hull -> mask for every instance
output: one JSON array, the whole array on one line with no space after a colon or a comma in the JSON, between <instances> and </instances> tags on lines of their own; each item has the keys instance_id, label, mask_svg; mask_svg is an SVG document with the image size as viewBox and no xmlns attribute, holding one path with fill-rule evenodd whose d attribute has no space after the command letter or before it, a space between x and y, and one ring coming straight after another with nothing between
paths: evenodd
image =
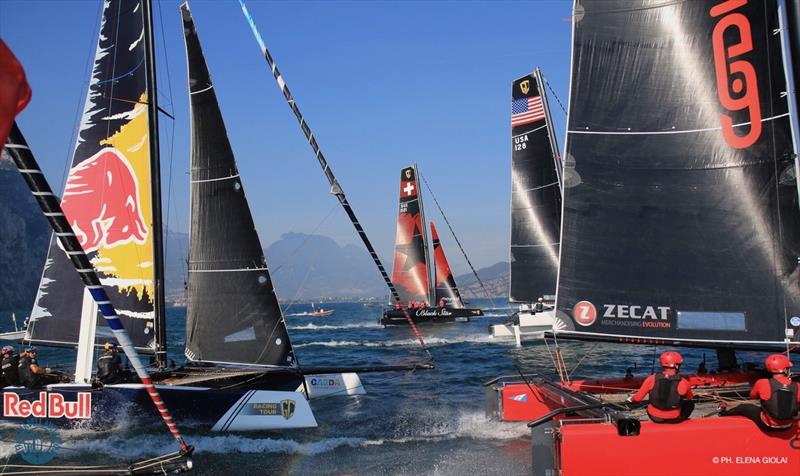
<instances>
[{"instance_id":1,"label":"hull","mask_svg":"<svg viewBox=\"0 0 800 476\"><path fill-rule=\"evenodd\" d=\"M425 323L432 323L468 322L470 318L483 316L482 309L454 308L437 308L429 307L418 309L409 309L409 313L416 324ZM379 324L386 326L401 325L408 325L404 312L401 310L390 309L385 311L379 320Z\"/></svg>"},{"instance_id":2,"label":"hull","mask_svg":"<svg viewBox=\"0 0 800 476\"><path fill-rule=\"evenodd\" d=\"M709 375L686 376L694 388L697 403L690 420L677 424L660 424L649 421L642 406L625 408L619 404L642 383L643 378L574 381L570 384L553 383L536 376L521 378L501 377L486 384L486 411L488 416L508 421L528 421L531 428L533 475L661 475L684 474L723 475L796 475L800 464L800 445L797 439L798 423L786 431L765 433L749 420L740 416L718 417L716 410L717 404L714 398L702 399L704 395L721 396L743 394L759 376L756 372L732 372Z\"/></svg>"},{"instance_id":3,"label":"hull","mask_svg":"<svg viewBox=\"0 0 800 476\"><path fill-rule=\"evenodd\" d=\"M494 324L489 326L489 332L492 337L503 339L515 339L518 344L525 339L540 339L544 337L544 333L551 330L554 322L554 315L553 311L546 311L535 313L529 310L521 310L510 320L501 324Z\"/></svg>"},{"instance_id":4,"label":"hull","mask_svg":"<svg viewBox=\"0 0 800 476\"><path fill-rule=\"evenodd\" d=\"M205 430L228 432L291 429L316 427L317 423L304 395L291 391L273 390L237 389L226 390L204 386L189 386L155 385L176 421ZM118 423L131 420L132 415L147 421L148 417L155 421L160 418L143 385L131 383L110 385L97 389L80 385L52 385L42 389L31 390L26 388L8 387L3 390L3 420L20 424L29 423L30 419L45 420L59 427L89 426L93 428L106 428Z\"/></svg>"}]
</instances>

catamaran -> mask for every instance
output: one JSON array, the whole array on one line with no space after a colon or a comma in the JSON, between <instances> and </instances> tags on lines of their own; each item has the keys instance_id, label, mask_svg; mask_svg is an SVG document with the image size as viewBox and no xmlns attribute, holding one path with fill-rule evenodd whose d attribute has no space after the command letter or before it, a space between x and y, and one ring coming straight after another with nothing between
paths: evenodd
<instances>
[{"instance_id":1,"label":"catamaran","mask_svg":"<svg viewBox=\"0 0 800 476\"><path fill-rule=\"evenodd\" d=\"M506 323L490 325L489 331L492 336L500 338L514 337L518 345L523 337L541 338L544 332L551 329L554 321L554 303L558 265L558 251L560 231L562 194L561 162L541 70L537 67L533 73L519 78L512 83L511 131L512 147L511 174L511 220L509 301L519 304L519 308Z\"/></svg>"},{"instance_id":2,"label":"catamaran","mask_svg":"<svg viewBox=\"0 0 800 476\"><path fill-rule=\"evenodd\" d=\"M800 466L800 429L797 421L788 429L766 433L745 417L717 415L719 402L738 405L761 372L736 365L736 349L794 353L800 349L800 290L797 140L793 133L798 101L788 71L799 77L798 2L731 0L660 1L642 0L578 0L574 3L571 87L564 178L564 205L554 329L551 333L562 344L568 339L660 346L717 348L720 371L686 376L694 389L696 406L689 420L676 424L658 424L624 402L644 379L634 374L591 381L571 380L559 352L554 355L560 382L538 376L496 380L488 387L488 410L504 419L531 420L534 475L597 475L682 474L727 475L796 475Z\"/></svg>"},{"instance_id":3,"label":"catamaran","mask_svg":"<svg viewBox=\"0 0 800 476\"><path fill-rule=\"evenodd\" d=\"M434 248L434 281L432 286L429 270L429 251L418 171L415 164L401 169L399 207L392 278L392 282L398 286L400 300L394 303L394 307L385 311L379 321L383 326L408 324L404 313L411 313L416 321L431 323L440 322L467 321L471 317L483 316L482 309L466 308L457 287L433 223L431 225Z\"/></svg>"}]
</instances>

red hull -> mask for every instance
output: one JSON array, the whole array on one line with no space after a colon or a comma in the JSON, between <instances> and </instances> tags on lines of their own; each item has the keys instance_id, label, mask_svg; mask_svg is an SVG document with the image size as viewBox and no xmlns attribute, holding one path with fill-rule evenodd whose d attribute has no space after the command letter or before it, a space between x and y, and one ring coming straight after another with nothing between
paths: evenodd
<instances>
[{"instance_id":1,"label":"red hull","mask_svg":"<svg viewBox=\"0 0 800 476\"><path fill-rule=\"evenodd\" d=\"M577 424L565 425L560 429L560 443L556 443L556 454L560 454L561 476L593 475L635 476L648 475L724 475L728 476L781 475L797 476L800 472L800 449L794 449L789 445L797 429L768 435L757 429L753 422L742 417L724 417L688 421L674 425L642 422L640 434L636 436L618 436L616 426L610 423Z\"/></svg>"},{"instance_id":2,"label":"red hull","mask_svg":"<svg viewBox=\"0 0 800 476\"><path fill-rule=\"evenodd\" d=\"M557 395L516 379L516 381L498 381L493 388L496 389L497 395L493 398L500 399L494 413L503 421L532 421L553 410L577 403L562 401L563 395ZM629 379L577 380L572 382L568 385L562 384L564 388L577 392L583 391L598 394L619 393L638 389L645 377L636 377ZM724 372L715 374L695 375L686 376L693 388L722 388L728 385L752 383L759 378L759 374L755 372Z\"/></svg>"}]
</instances>

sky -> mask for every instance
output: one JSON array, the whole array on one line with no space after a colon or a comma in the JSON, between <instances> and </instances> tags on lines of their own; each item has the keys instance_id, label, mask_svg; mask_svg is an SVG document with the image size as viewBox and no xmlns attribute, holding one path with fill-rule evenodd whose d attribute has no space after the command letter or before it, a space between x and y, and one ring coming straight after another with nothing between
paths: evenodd
<instances>
[{"instance_id":1,"label":"sky","mask_svg":"<svg viewBox=\"0 0 800 476\"><path fill-rule=\"evenodd\" d=\"M571 27L571 0L495 1L479 2L253 1L246 2L270 51L356 213L382 258L390 262L395 233L399 171L414 161L431 186L472 261L478 268L508 259L510 216L510 82L540 66L560 101L567 105ZM317 233L333 237L340 245L362 243L330 190L319 166L269 70L236 0L193 1L190 5L259 234L265 247L287 232ZM32 101L17 121L54 188L62 189L84 100L97 40L100 0L0 0L0 35L21 60L34 93ZM154 0L159 104L176 119L161 116L161 154L166 223L170 230L188 231L189 136L186 62L178 0ZM427 189L423 188L427 219L435 221L455 273L468 270ZM551 109L562 148L565 114L551 95Z\"/></svg>"}]
</instances>

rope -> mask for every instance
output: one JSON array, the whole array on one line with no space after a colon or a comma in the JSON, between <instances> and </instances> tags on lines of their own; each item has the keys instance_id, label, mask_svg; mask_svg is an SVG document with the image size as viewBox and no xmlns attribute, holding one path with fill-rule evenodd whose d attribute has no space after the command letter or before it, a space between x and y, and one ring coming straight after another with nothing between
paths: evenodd
<instances>
[{"instance_id":1,"label":"rope","mask_svg":"<svg viewBox=\"0 0 800 476\"><path fill-rule=\"evenodd\" d=\"M423 175L419 174L432 197L440 213L448 227L461 252L475 277L489 300L491 301L492 308L496 308L495 304L492 297L482 281L467 255L460 241L456 235L452 226L445 214L432 189Z\"/></svg>"},{"instance_id":2,"label":"rope","mask_svg":"<svg viewBox=\"0 0 800 476\"><path fill-rule=\"evenodd\" d=\"M382 276L396 303L400 306L411 329L431 361L433 356L413 320L406 307L404 307L400 297L386 270L349 203L341 186L334 175L317 142L279 71L256 26L254 20L247 9L244 0L239 0L242 11L277 83L315 155L331 187L331 191L337 198L344 209Z\"/></svg>"}]
</instances>

